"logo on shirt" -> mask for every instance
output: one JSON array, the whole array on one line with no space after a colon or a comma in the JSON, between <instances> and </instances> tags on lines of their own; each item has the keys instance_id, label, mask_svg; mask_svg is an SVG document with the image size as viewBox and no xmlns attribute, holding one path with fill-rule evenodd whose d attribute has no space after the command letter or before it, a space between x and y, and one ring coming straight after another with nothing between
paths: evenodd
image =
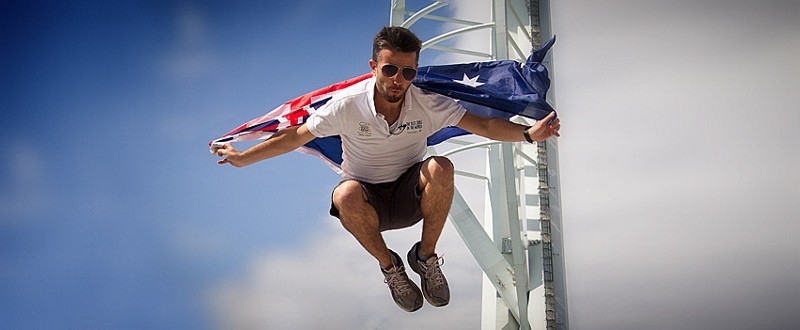
<instances>
[{"instance_id":1,"label":"logo on shirt","mask_svg":"<svg viewBox=\"0 0 800 330\"><path fill-rule=\"evenodd\" d=\"M369 124L370 123L363 122L359 122L358 135L361 136L371 136L372 134L371 128Z\"/></svg>"},{"instance_id":2,"label":"logo on shirt","mask_svg":"<svg viewBox=\"0 0 800 330\"><path fill-rule=\"evenodd\" d=\"M405 122L398 126L395 130L391 132L394 136L405 132L411 134L413 134L421 132L423 127L423 122L420 120L415 120L411 121Z\"/></svg>"}]
</instances>

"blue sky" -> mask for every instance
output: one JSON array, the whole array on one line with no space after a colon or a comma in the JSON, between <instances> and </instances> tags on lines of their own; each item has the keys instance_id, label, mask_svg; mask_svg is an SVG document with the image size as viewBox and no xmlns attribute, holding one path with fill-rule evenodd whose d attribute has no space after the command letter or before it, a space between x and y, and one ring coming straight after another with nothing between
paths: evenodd
<instances>
[{"instance_id":1,"label":"blue sky","mask_svg":"<svg viewBox=\"0 0 800 330\"><path fill-rule=\"evenodd\" d=\"M314 157L292 153L242 169L218 166L206 147L209 140L299 94L366 72L374 33L388 22L388 1L172 2L0 3L0 104L4 150L0 164L0 321L9 328L112 328L116 329L299 328L340 325L352 328L477 328L480 321L480 273L451 227L446 227L441 246L448 259L444 269L454 290L451 306L405 314L393 306L373 262L327 214L330 189L339 177ZM795 102L800 84L800 7L795 1L686 1L560 1L553 4L555 100L564 125L559 145L571 325L578 329L797 328L800 278L798 229L800 113ZM416 233L411 230L386 238L400 252L412 244ZM459 0L455 13L487 15L487 9ZM418 32L425 39L434 32L423 24ZM457 167L469 166L470 159L455 162ZM437 57L424 55L423 66Z\"/></svg>"},{"instance_id":2,"label":"blue sky","mask_svg":"<svg viewBox=\"0 0 800 330\"><path fill-rule=\"evenodd\" d=\"M207 151L207 142L246 120L299 94L367 71L371 37L378 28L387 23L388 2L343 3L297 1L289 5L260 2L77 2L61 3L3 3L0 7L0 59L0 104L4 117L1 137L7 147L0 170L0 319L13 328L199 328L211 326L199 296L205 287L240 268L254 250L291 247L293 240L316 227L318 215L326 210L327 194L338 177L321 163L307 156L294 153L270 163L239 170L218 167Z\"/></svg>"}]
</instances>

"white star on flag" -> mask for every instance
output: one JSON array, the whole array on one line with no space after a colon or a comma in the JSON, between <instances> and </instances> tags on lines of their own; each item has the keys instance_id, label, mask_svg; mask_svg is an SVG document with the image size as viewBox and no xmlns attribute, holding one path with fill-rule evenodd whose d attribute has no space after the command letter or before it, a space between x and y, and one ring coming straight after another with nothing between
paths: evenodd
<instances>
[{"instance_id":1,"label":"white star on flag","mask_svg":"<svg viewBox=\"0 0 800 330\"><path fill-rule=\"evenodd\" d=\"M474 77L475 78L469 78L464 72L462 80L457 80L453 79L454 82L462 84L467 86L474 87L478 87L484 84L477 81L479 77L479 75Z\"/></svg>"}]
</instances>

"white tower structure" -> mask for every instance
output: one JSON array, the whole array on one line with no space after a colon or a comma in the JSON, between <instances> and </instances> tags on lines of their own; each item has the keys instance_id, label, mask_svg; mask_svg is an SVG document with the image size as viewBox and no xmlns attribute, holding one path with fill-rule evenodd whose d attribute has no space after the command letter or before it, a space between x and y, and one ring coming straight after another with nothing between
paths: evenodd
<instances>
[{"instance_id":1,"label":"white tower structure","mask_svg":"<svg viewBox=\"0 0 800 330\"><path fill-rule=\"evenodd\" d=\"M482 225L457 186L449 217L484 273L481 329L568 329L567 299L558 170L557 141L552 138L534 145L525 143L504 143L474 139L470 140L451 139L447 141L457 146L440 154L451 155L478 148L485 148L486 174L482 175L457 170L456 174L484 181L485 211ZM524 62L534 47L538 47L551 36L549 0L491 0L479 1L490 15L485 21L468 20L433 14L445 11L438 9L463 2L435 1L415 11L406 8L406 0L391 0L390 25L410 28L421 19L440 24L442 34L423 41L423 51L434 50L492 60L510 59ZM489 35L487 49L469 49L457 46L445 45L444 41L474 34L484 33ZM552 73L552 58L548 55L544 63ZM553 93L553 83L547 100L554 106ZM526 118L513 118L517 122L526 123Z\"/></svg>"}]
</instances>

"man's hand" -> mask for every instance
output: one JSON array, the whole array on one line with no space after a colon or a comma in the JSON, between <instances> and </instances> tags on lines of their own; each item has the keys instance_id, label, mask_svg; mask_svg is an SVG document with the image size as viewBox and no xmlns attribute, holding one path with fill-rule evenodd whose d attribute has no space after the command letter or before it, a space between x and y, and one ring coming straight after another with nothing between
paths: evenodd
<instances>
[{"instance_id":1,"label":"man's hand","mask_svg":"<svg viewBox=\"0 0 800 330\"><path fill-rule=\"evenodd\" d=\"M561 126L559 118L555 118L555 113L554 111L549 114L543 119L536 122L528 131L528 133L533 140L539 142L547 139L552 136L560 137L559 131Z\"/></svg>"},{"instance_id":2,"label":"man's hand","mask_svg":"<svg viewBox=\"0 0 800 330\"><path fill-rule=\"evenodd\" d=\"M241 167L247 165L243 162L243 158L241 153L233 147L231 143L227 143L221 146L213 146L212 152L219 156L224 158L216 162L221 165L228 163L235 167Z\"/></svg>"},{"instance_id":3,"label":"man's hand","mask_svg":"<svg viewBox=\"0 0 800 330\"><path fill-rule=\"evenodd\" d=\"M246 150L241 152L237 150L229 143L219 146L213 144L211 152L224 159L219 160L217 164L224 164L228 163L235 167L241 167L253 164L260 161L281 155L298 148L302 146L315 138L315 137L308 129L304 123L298 127L289 127L277 132L264 141Z\"/></svg>"}]
</instances>

